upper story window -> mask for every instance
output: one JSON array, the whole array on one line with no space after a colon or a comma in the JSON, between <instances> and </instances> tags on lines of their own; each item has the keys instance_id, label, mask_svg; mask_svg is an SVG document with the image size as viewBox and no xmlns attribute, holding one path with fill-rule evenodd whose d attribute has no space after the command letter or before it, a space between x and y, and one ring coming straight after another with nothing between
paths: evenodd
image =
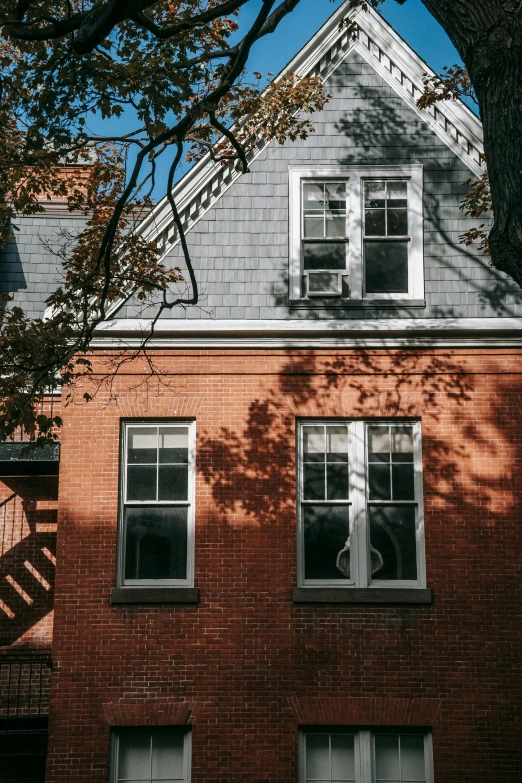
<instances>
[{"instance_id":1,"label":"upper story window","mask_svg":"<svg viewBox=\"0 0 522 783\"><path fill-rule=\"evenodd\" d=\"M302 733L300 738L301 758L300 783L394 783L433 783L433 774L431 740L431 734L420 730L392 730L340 729L334 731L322 730L310 730Z\"/></svg>"},{"instance_id":2,"label":"upper story window","mask_svg":"<svg viewBox=\"0 0 522 783\"><path fill-rule=\"evenodd\" d=\"M301 586L376 587L425 587L420 436L419 422L306 421L300 424L299 449L298 567Z\"/></svg>"},{"instance_id":3,"label":"upper story window","mask_svg":"<svg viewBox=\"0 0 522 783\"><path fill-rule=\"evenodd\" d=\"M348 166L290 168L290 295L292 300L336 297L347 300L383 300L422 299L424 295L423 274L422 201L422 166L364 168Z\"/></svg>"},{"instance_id":4,"label":"upper story window","mask_svg":"<svg viewBox=\"0 0 522 783\"><path fill-rule=\"evenodd\" d=\"M168 728L122 728L112 733L111 766L110 783L128 783L133 780L137 783L190 783L190 733Z\"/></svg>"},{"instance_id":5,"label":"upper story window","mask_svg":"<svg viewBox=\"0 0 522 783\"><path fill-rule=\"evenodd\" d=\"M122 499L119 544L119 582L123 585L185 585L192 585L193 575L194 456L194 422L174 423L126 423L123 430Z\"/></svg>"}]
</instances>

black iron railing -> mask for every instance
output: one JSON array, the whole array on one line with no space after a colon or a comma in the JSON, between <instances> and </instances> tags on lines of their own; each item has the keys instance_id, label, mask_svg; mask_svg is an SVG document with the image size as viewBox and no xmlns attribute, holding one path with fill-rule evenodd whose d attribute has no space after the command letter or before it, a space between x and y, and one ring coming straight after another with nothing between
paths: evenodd
<instances>
[{"instance_id":1,"label":"black iron railing","mask_svg":"<svg viewBox=\"0 0 522 783\"><path fill-rule=\"evenodd\" d=\"M45 755L47 743L47 728L51 667L50 658L27 657L0 658L0 756Z\"/></svg>"}]
</instances>

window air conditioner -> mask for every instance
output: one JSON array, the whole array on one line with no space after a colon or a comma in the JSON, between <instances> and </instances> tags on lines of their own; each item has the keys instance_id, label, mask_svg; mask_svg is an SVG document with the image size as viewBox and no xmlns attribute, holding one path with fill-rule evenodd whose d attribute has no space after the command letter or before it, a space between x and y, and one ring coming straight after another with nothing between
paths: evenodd
<instances>
[{"instance_id":1,"label":"window air conditioner","mask_svg":"<svg viewBox=\"0 0 522 783\"><path fill-rule=\"evenodd\" d=\"M305 271L306 283L306 296L310 297L319 296L342 296L342 271L334 271L318 270L316 271ZM343 273L346 275L346 271Z\"/></svg>"}]
</instances>

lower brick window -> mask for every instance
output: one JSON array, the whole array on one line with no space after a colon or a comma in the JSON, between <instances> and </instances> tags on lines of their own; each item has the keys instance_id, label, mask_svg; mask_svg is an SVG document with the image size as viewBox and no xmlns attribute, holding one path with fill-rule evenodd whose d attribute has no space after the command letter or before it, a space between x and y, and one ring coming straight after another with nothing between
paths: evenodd
<instances>
[{"instance_id":1,"label":"lower brick window","mask_svg":"<svg viewBox=\"0 0 522 783\"><path fill-rule=\"evenodd\" d=\"M190 732L184 732L170 728L147 729L143 728L123 728L115 731L112 736L110 783L172 783L190 783Z\"/></svg>"},{"instance_id":2,"label":"lower brick window","mask_svg":"<svg viewBox=\"0 0 522 783\"><path fill-rule=\"evenodd\" d=\"M388 730L346 729L318 730L311 729L301 734L300 783L434 783L432 762L431 733L422 730L398 729Z\"/></svg>"},{"instance_id":3,"label":"lower brick window","mask_svg":"<svg viewBox=\"0 0 522 783\"><path fill-rule=\"evenodd\" d=\"M299 432L298 573L300 586L335 587L424 588L425 584L422 495L422 468L420 422L375 420L371 421L323 420L307 420L300 423Z\"/></svg>"}]
</instances>

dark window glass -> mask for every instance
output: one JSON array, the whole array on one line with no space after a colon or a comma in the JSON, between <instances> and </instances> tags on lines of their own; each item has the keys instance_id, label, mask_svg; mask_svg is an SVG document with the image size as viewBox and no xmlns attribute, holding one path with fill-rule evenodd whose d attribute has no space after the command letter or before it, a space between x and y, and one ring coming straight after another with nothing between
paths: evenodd
<instances>
[{"instance_id":1,"label":"dark window glass","mask_svg":"<svg viewBox=\"0 0 522 783\"><path fill-rule=\"evenodd\" d=\"M343 579L343 574L336 568L336 561L339 553L345 546L349 532L349 506L307 506L303 507L304 546L305 550L305 579Z\"/></svg>"},{"instance_id":2,"label":"dark window glass","mask_svg":"<svg viewBox=\"0 0 522 783\"><path fill-rule=\"evenodd\" d=\"M415 500L414 485L414 468L413 464L392 464L392 471L393 495L394 500Z\"/></svg>"},{"instance_id":3,"label":"dark window glass","mask_svg":"<svg viewBox=\"0 0 522 783\"><path fill-rule=\"evenodd\" d=\"M367 236L386 236L385 215L385 210L368 209L366 212L365 232Z\"/></svg>"},{"instance_id":4,"label":"dark window glass","mask_svg":"<svg viewBox=\"0 0 522 783\"><path fill-rule=\"evenodd\" d=\"M125 578L129 580L142 579L187 579L187 507L150 507L127 507L125 517Z\"/></svg>"},{"instance_id":5,"label":"dark window glass","mask_svg":"<svg viewBox=\"0 0 522 783\"><path fill-rule=\"evenodd\" d=\"M369 463L368 468L369 500L384 500L391 499L390 470L390 464Z\"/></svg>"},{"instance_id":6,"label":"dark window glass","mask_svg":"<svg viewBox=\"0 0 522 783\"><path fill-rule=\"evenodd\" d=\"M148 501L157 499L157 490L156 486L157 478L157 469L156 465L150 466L141 465L137 466L130 465L127 470L127 499L131 501Z\"/></svg>"},{"instance_id":7,"label":"dark window glass","mask_svg":"<svg viewBox=\"0 0 522 783\"><path fill-rule=\"evenodd\" d=\"M387 230L388 236L408 236L408 214L406 209L388 209L387 216Z\"/></svg>"},{"instance_id":8,"label":"dark window glass","mask_svg":"<svg viewBox=\"0 0 522 783\"><path fill-rule=\"evenodd\" d=\"M316 500L325 499L325 464L309 463L305 462L303 466L303 492L305 500Z\"/></svg>"},{"instance_id":9,"label":"dark window glass","mask_svg":"<svg viewBox=\"0 0 522 783\"><path fill-rule=\"evenodd\" d=\"M329 463L327 466L327 499L332 500L346 500L349 494L348 479L348 464L344 463Z\"/></svg>"},{"instance_id":10,"label":"dark window glass","mask_svg":"<svg viewBox=\"0 0 522 783\"><path fill-rule=\"evenodd\" d=\"M408 241L383 241L365 240L365 288L367 293L408 293Z\"/></svg>"},{"instance_id":11,"label":"dark window glass","mask_svg":"<svg viewBox=\"0 0 522 783\"><path fill-rule=\"evenodd\" d=\"M346 267L346 243L333 241L319 243L311 242L306 242L303 244L304 268L306 270L323 269L328 270L344 270Z\"/></svg>"},{"instance_id":12,"label":"dark window glass","mask_svg":"<svg viewBox=\"0 0 522 783\"><path fill-rule=\"evenodd\" d=\"M371 547L379 553L383 566L371 576L375 580L417 580L415 520L416 511L414 506L382 506L370 507L370 537Z\"/></svg>"},{"instance_id":13,"label":"dark window glass","mask_svg":"<svg viewBox=\"0 0 522 783\"><path fill-rule=\"evenodd\" d=\"M188 466L180 465L160 465L159 472L158 500L162 501L169 500L188 500Z\"/></svg>"}]
</instances>

